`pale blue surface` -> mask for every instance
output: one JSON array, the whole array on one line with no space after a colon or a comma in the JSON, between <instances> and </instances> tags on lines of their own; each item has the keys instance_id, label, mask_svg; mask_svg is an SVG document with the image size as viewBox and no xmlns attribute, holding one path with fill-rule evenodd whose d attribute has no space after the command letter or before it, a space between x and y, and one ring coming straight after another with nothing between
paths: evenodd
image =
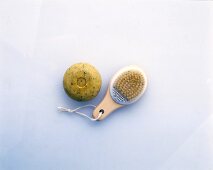
<instances>
[{"instance_id":1,"label":"pale blue surface","mask_svg":"<svg viewBox=\"0 0 213 170\"><path fill-rule=\"evenodd\" d=\"M212 3L183 2L179 3L150 3L146 2L118 0L114 1L89 1L85 0L73 1L51 1L24 0L20 1L0 1L0 170L158 170L205 170L213 168L213 132L212 99L213 76L212 69L212 20ZM145 70L149 79L148 89L143 98L136 103L115 112L105 120L101 122L91 122L77 115L57 112L56 106L66 106L72 108L86 104L98 104L104 96L108 83L113 74L122 67L130 64L137 64ZM93 101L85 103L74 102L63 92L62 81L63 75L68 66L81 61L85 61L94 65L101 73L103 80L103 85L100 93Z\"/></svg>"}]
</instances>

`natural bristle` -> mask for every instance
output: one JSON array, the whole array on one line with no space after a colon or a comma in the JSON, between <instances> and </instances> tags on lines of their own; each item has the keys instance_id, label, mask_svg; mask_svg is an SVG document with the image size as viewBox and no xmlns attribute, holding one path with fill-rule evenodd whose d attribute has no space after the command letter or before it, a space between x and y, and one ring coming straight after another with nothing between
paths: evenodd
<instances>
[{"instance_id":1,"label":"natural bristle","mask_svg":"<svg viewBox=\"0 0 213 170\"><path fill-rule=\"evenodd\" d=\"M136 97L140 95L144 88L145 83L145 79L142 73L136 70L131 70L124 72L118 76L113 85L113 86L117 91L119 93L128 101L134 100Z\"/></svg>"}]
</instances>

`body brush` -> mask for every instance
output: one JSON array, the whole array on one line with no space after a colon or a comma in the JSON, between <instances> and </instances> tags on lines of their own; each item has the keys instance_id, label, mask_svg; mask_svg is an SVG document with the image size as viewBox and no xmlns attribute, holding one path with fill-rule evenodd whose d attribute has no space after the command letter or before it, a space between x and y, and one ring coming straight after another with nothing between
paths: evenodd
<instances>
[{"instance_id":1,"label":"body brush","mask_svg":"<svg viewBox=\"0 0 213 170\"><path fill-rule=\"evenodd\" d=\"M93 113L93 118L95 118L100 117L96 120L102 120L107 117L110 113L117 109L135 102L142 96L146 89L147 85L147 78L145 74L139 67L135 66L131 65L133 66L129 66L125 67L116 73L113 77L110 83L105 96L103 100L101 102L95 109ZM101 117L100 115L101 112Z\"/></svg>"}]
</instances>

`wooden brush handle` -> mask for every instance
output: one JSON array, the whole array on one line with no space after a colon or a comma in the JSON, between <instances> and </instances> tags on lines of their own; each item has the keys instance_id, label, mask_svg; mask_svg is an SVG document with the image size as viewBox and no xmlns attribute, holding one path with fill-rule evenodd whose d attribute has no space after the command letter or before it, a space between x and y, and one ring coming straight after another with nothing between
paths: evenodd
<instances>
[{"instance_id":1,"label":"wooden brush handle","mask_svg":"<svg viewBox=\"0 0 213 170\"><path fill-rule=\"evenodd\" d=\"M100 112L102 112L102 116L97 120L102 120L107 117L110 113L119 108L123 106L124 105L122 105L115 103L111 97L109 89L109 87L104 98L101 102L95 109L92 116L95 118L97 118Z\"/></svg>"}]
</instances>

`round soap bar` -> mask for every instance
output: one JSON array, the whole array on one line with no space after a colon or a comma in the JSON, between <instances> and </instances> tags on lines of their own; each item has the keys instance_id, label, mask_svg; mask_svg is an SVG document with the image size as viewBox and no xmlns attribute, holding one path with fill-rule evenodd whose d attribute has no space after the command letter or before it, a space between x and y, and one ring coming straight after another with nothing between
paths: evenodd
<instances>
[{"instance_id":1,"label":"round soap bar","mask_svg":"<svg viewBox=\"0 0 213 170\"><path fill-rule=\"evenodd\" d=\"M79 101L87 101L92 99L95 97L96 97L100 90L102 82L100 74L95 67L87 63L78 63L73 65L67 69L64 75L63 82L64 89L67 94L73 99Z\"/></svg>"}]
</instances>

